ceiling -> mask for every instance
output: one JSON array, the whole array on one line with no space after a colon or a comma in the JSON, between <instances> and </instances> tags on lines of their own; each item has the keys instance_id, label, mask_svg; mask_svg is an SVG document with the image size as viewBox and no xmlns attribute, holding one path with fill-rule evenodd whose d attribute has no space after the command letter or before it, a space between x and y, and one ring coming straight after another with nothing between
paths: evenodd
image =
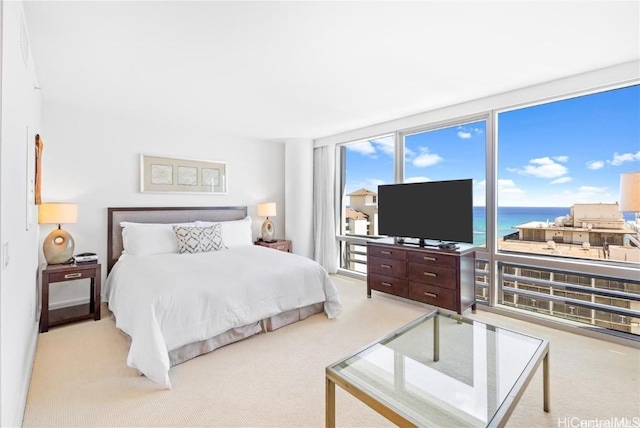
<instances>
[{"instance_id":1,"label":"ceiling","mask_svg":"<svg viewBox=\"0 0 640 428\"><path fill-rule=\"evenodd\" d=\"M175 121L201 121L216 130L259 139L318 138L587 71L640 59L640 2L634 1L390 1L288 1L103 1L28 1L24 2L31 47L43 102Z\"/></svg>"}]
</instances>

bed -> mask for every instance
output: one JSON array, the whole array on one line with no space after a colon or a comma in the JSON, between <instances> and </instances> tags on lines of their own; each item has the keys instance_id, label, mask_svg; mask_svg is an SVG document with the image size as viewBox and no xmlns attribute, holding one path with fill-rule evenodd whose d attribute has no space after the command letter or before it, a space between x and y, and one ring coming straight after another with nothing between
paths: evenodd
<instances>
[{"instance_id":1,"label":"bed","mask_svg":"<svg viewBox=\"0 0 640 428\"><path fill-rule=\"evenodd\" d=\"M318 263L305 257L252 244L251 218L247 216L247 207L234 207L218 207L154 208L144 207L108 208L108 222L107 277L104 296L118 327L130 340L127 364L167 389L171 388L169 373L171 367L218 348L260 333L266 333L321 312L334 319L341 311L341 302L336 288L328 274Z\"/></svg>"}]
</instances>

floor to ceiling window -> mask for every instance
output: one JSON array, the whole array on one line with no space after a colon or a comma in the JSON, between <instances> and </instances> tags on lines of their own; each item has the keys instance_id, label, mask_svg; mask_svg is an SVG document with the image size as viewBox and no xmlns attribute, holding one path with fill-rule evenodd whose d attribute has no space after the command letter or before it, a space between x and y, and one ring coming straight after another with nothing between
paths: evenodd
<instances>
[{"instance_id":1,"label":"floor to ceiling window","mask_svg":"<svg viewBox=\"0 0 640 428\"><path fill-rule=\"evenodd\" d=\"M497 247L500 254L518 254L535 255L558 262L555 269L504 262L500 263L497 296L497 303L521 310L631 333L640 334L640 283L601 275L607 269L632 272L640 267L640 244L634 212L627 212L624 206L626 195L619 189L622 177L640 170L640 86L636 85L511 110L497 113L497 162L498 168ZM585 261L597 263L601 268L591 274L583 274Z\"/></svg>"},{"instance_id":2,"label":"floor to ceiling window","mask_svg":"<svg viewBox=\"0 0 640 428\"><path fill-rule=\"evenodd\" d=\"M636 213L620 211L620 175L640 169L640 86L632 86L503 112L497 113L498 173L498 248L502 251L511 251L583 259L596 259L603 262L640 263L640 248L628 244L630 239L634 239L629 229Z\"/></svg>"},{"instance_id":3,"label":"floor to ceiling window","mask_svg":"<svg viewBox=\"0 0 640 428\"><path fill-rule=\"evenodd\" d=\"M456 118L409 129L396 129L394 133L341 145L340 181L342 188L341 229L338 233L341 244L341 269L361 274L366 273L366 241L379 238L377 228L377 185L472 178L474 188L474 243L477 247L476 294L478 301L492 307L540 317L585 325L589 328L640 335L640 239L635 212L622 210L621 177L640 171L640 86L636 84L535 104L492 111L473 117Z\"/></svg>"},{"instance_id":4,"label":"floor to ceiling window","mask_svg":"<svg viewBox=\"0 0 640 428\"><path fill-rule=\"evenodd\" d=\"M341 146L341 156L342 166L339 170L341 181L340 234L346 238L341 240L340 251L340 267L355 272L366 273L366 240L378 237L377 222L377 199L378 185L394 183L394 160L395 140L394 135L383 135L377 137L348 143Z\"/></svg>"},{"instance_id":5,"label":"floor to ceiling window","mask_svg":"<svg viewBox=\"0 0 640 428\"><path fill-rule=\"evenodd\" d=\"M484 246L486 242L485 188L486 178L485 166L486 156L486 119L457 123L423 130L400 133L404 143L403 150L404 160L400 174L403 178L402 182L407 183L448 180L473 179L473 199L474 211L473 215L474 245ZM430 201L437 210L437 204L446 204L446 201Z\"/></svg>"}]
</instances>

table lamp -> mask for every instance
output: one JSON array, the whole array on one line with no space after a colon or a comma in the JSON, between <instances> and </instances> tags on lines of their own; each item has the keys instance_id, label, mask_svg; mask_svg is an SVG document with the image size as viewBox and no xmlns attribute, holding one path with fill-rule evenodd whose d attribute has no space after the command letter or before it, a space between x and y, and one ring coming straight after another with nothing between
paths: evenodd
<instances>
[{"instance_id":1,"label":"table lamp","mask_svg":"<svg viewBox=\"0 0 640 428\"><path fill-rule=\"evenodd\" d=\"M619 210L622 212L635 212L635 222L640 224L640 171L637 171L620 174L620 205Z\"/></svg>"},{"instance_id":2,"label":"table lamp","mask_svg":"<svg viewBox=\"0 0 640 428\"><path fill-rule=\"evenodd\" d=\"M276 202L266 203L258 204L258 216L266 217L263 223L261 228L261 232L262 240L266 242L275 242L274 235L275 237L275 227L271 221L269 220L269 216L276 216Z\"/></svg>"},{"instance_id":3,"label":"table lamp","mask_svg":"<svg viewBox=\"0 0 640 428\"><path fill-rule=\"evenodd\" d=\"M43 245L43 250L45 258L48 264L59 264L67 262L72 258L75 247L75 243L71 235L65 230L61 228L61 224L77 223L77 205L64 203L44 203L39 206L39 211L38 220L39 224L57 224L59 228L52 230L45 239Z\"/></svg>"}]
</instances>

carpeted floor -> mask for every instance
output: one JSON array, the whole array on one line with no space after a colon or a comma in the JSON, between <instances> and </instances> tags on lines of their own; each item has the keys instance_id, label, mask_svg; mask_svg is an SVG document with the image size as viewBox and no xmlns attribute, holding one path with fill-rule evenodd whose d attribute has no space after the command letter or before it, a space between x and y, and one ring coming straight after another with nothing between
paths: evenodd
<instances>
[{"instance_id":1,"label":"carpeted floor","mask_svg":"<svg viewBox=\"0 0 640 428\"><path fill-rule=\"evenodd\" d=\"M166 390L126 366L126 340L108 315L98 322L89 321L58 327L40 335L23 423L23 427L164 426L233 427L324 427L325 395L325 367L429 311L431 307L378 293L367 299L365 282L340 276L332 276L343 299L344 312L336 319L329 321L323 313L268 334L261 334L225 347L172 368L170 373L173 389ZM570 427L595 421L601 423L628 420L629 426L640 426L640 350L479 311L473 318L547 339L550 343L551 389L551 413L542 411L542 369L538 370L507 424L511 427ZM351 427L391 426L389 422L337 386L336 391L336 421L338 426Z\"/></svg>"}]
</instances>

